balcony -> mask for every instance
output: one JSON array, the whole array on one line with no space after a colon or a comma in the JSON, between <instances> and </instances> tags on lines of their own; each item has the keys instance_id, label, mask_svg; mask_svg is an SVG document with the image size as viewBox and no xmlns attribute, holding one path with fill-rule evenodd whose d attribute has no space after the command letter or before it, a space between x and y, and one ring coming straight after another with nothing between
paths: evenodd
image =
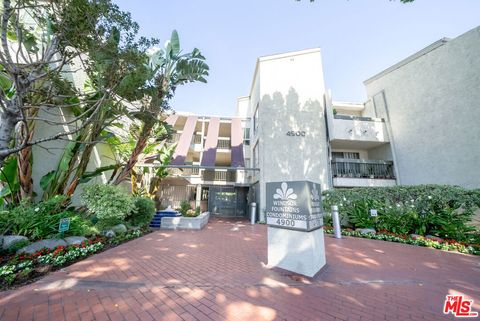
<instances>
[{"instance_id":1,"label":"balcony","mask_svg":"<svg viewBox=\"0 0 480 321\"><path fill-rule=\"evenodd\" d=\"M202 136L197 134L193 136L193 144L201 144L202 142Z\"/></svg>"},{"instance_id":2,"label":"balcony","mask_svg":"<svg viewBox=\"0 0 480 321\"><path fill-rule=\"evenodd\" d=\"M374 160L352 159L337 158L331 161L333 184L336 187L355 187L378 186L392 186L396 185L393 162L389 161Z\"/></svg>"},{"instance_id":3,"label":"balcony","mask_svg":"<svg viewBox=\"0 0 480 321\"><path fill-rule=\"evenodd\" d=\"M337 148L371 148L389 142L388 134L384 120L380 118L376 118L342 115L334 115L329 124L329 134L331 142Z\"/></svg>"},{"instance_id":4,"label":"balcony","mask_svg":"<svg viewBox=\"0 0 480 321\"><path fill-rule=\"evenodd\" d=\"M207 169L203 171L202 176L203 181L212 182L225 182L234 183L236 180L236 171L220 170L213 170Z\"/></svg>"},{"instance_id":5,"label":"balcony","mask_svg":"<svg viewBox=\"0 0 480 321\"><path fill-rule=\"evenodd\" d=\"M169 179L177 180L184 183L186 181L191 185L205 184L208 185L219 185L223 186L227 185L234 186L249 186L254 176L254 170L241 168L227 168L215 169L196 167L196 165L187 165L180 167L171 167L167 168ZM140 164L136 166L139 173L143 173L143 179L146 186L149 186L151 179L156 177L157 170L161 167L159 164Z\"/></svg>"},{"instance_id":6,"label":"balcony","mask_svg":"<svg viewBox=\"0 0 480 321\"><path fill-rule=\"evenodd\" d=\"M224 139L219 139L217 144L217 148L220 149L230 149L231 147L231 145L230 140Z\"/></svg>"},{"instance_id":7,"label":"balcony","mask_svg":"<svg viewBox=\"0 0 480 321\"><path fill-rule=\"evenodd\" d=\"M198 176L199 174L199 168L169 168L168 171L169 175L172 176L189 177L194 176Z\"/></svg>"},{"instance_id":8,"label":"balcony","mask_svg":"<svg viewBox=\"0 0 480 321\"><path fill-rule=\"evenodd\" d=\"M171 144L172 143L178 143L178 142L180 139L181 133L175 133L173 134L172 134L171 138L170 138L166 141Z\"/></svg>"}]
</instances>

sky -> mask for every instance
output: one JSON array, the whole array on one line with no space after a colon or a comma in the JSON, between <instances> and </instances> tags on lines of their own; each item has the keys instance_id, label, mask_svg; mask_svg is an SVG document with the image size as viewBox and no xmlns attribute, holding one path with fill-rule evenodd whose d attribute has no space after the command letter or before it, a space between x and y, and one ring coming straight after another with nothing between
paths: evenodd
<instances>
[{"instance_id":1,"label":"sky","mask_svg":"<svg viewBox=\"0 0 480 321\"><path fill-rule=\"evenodd\" d=\"M454 38L480 25L480 0L417 0L409 4L403 4L398 0L316 0L313 4L308 1L279 0L113 0L124 11L129 11L140 26L140 35L161 39L162 44L168 40L173 29L178 31L182 49L187 52L195 47L199 48L207 60L210 70L207 84L198 83L188 84L177 89L176 95L171 104L175 110L207 115L234 116L237 97L248 95L257 58L262 56L317 47L321 48L326 88L331 90L333 99L340 101L363 102L366 98L363 81L434 42L444 37Z\"/></svg>"}]
</instances>

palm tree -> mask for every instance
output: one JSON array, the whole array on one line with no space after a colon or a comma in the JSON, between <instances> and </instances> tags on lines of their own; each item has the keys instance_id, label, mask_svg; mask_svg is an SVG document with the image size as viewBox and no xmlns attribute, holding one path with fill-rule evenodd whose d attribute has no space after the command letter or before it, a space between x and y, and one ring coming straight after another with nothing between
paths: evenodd
<instances>
[{"instance_id":1,"label":"palm tree","mask_svg":"<svg viewBox=\"0 0 480 321\"><path fill-rule=\"evenodd\" d=\"M129 158L113 182L115 185L121 183L131 172L152 135L155 125L159 123L164 112L170 108L169 103L170 99L174 96L177 86L196 81L205 83L209 68L199 50L196 48L190 53L183 54L180 48L178 33L174 30L164 49L154 48L149 51L149 66L152 72L153 77L149 80L145 86L145 101L136 117L142 124L141 130L136 144ZM157 141L168 137L156 137Z\"/></svg>"}]
</instances>

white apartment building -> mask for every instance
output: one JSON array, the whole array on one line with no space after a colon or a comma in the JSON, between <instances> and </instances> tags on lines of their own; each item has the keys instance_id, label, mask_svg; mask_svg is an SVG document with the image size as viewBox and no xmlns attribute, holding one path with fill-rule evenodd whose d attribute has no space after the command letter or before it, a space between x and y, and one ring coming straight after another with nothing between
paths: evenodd
<instances>
[{"instance_id":1,"label":"white apartment building","mask_svg":"<svg viewBox=\"0 0 480 321\"><path fill-rule=\"evenodd\" d=\"M478 27L454 39L442 39L365 81L368 97L365 103L336 102L325 86L320 48L260 57L257 61L250 92L237 100L237 117L231 118L188 115L180 113L170 116L168 121L176 130L177 150L170 165L173 176L164 181L158 197L161 204L177 206L183 198L211 212L229 216L246 216L248 203L256 201L260 220L264 220L265 182L306 180L321 183L322 189L427 184L453 184L471 188L480 187L480 171L477 167L480 151L480 27Z\"/></svg>"}]
</instances>

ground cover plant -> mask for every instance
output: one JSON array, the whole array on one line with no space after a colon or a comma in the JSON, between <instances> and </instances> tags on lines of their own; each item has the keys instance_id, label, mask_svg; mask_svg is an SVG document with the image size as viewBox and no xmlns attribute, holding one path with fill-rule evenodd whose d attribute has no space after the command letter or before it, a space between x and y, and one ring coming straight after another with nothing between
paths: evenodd
<instances>
[{"instance_id":1,"label":"ground cover plant","mask_svg":"<svg viewBox=\"0 0 480 321\"><path fill-rule=\"evenodd\" d=\"M420 246L429 247L446 251L455 251L466 254L480 255L480 244L467 244L453 240L443 240L441 241L420 236L414 237L407 235L399 235L385 231L375 234L358 232L350 229L342 229L341 234L345 236L349 236L372 239L406 244ZM334 229L330 226L324 226L325 233L330 234L334 234Z\"/></svg>"},{"instance_id":2,"label":"ground cover plant","mask_svg":"<svg viewBox=\"0 0 480 321\"><path fill-rule=\"evenodd\" d=\"M109 239L102 236L96 236L77 245L63 246L59 246L53 249L44 248L32 254L16 254L3 257L0 263L0 288L1 290L27 283L49 272L71 264L87 257L91 255L110 248L129 240L136 238L144 234L144 231L137 230Z\"/></svg>"},{"instance_id":3,"label":"ground cover plant","mask_svg":"<svg viewBox=\"0 0 480 321\"><path fill-rule=\"evenodd\" d=\"M17 206L0 210L0 227L2 235L29 238L23 239L4 249L0 248L0 288L6 288L13 284L22 284L59 267L69 264L101 250L114 246L141 235L148 231L148 225L155 212L154 202L148 198L134 197L124 192L118 187L110 185L91 185L86 187L82 197L87 209L75 208L70 205L70 199L65 196L54 196L47 200L36 203L24 200ZM60 240L69 236L75 236L88 237L89 239L79 245L59 246L53 249L44 248L32 254L16 254L17 251L33 242L47 239ZM59 223L61 218L70 218L70 226L67 231L59 233ZM122 226L116 229L115 224Z\"/></svg>"}]
</instances>

